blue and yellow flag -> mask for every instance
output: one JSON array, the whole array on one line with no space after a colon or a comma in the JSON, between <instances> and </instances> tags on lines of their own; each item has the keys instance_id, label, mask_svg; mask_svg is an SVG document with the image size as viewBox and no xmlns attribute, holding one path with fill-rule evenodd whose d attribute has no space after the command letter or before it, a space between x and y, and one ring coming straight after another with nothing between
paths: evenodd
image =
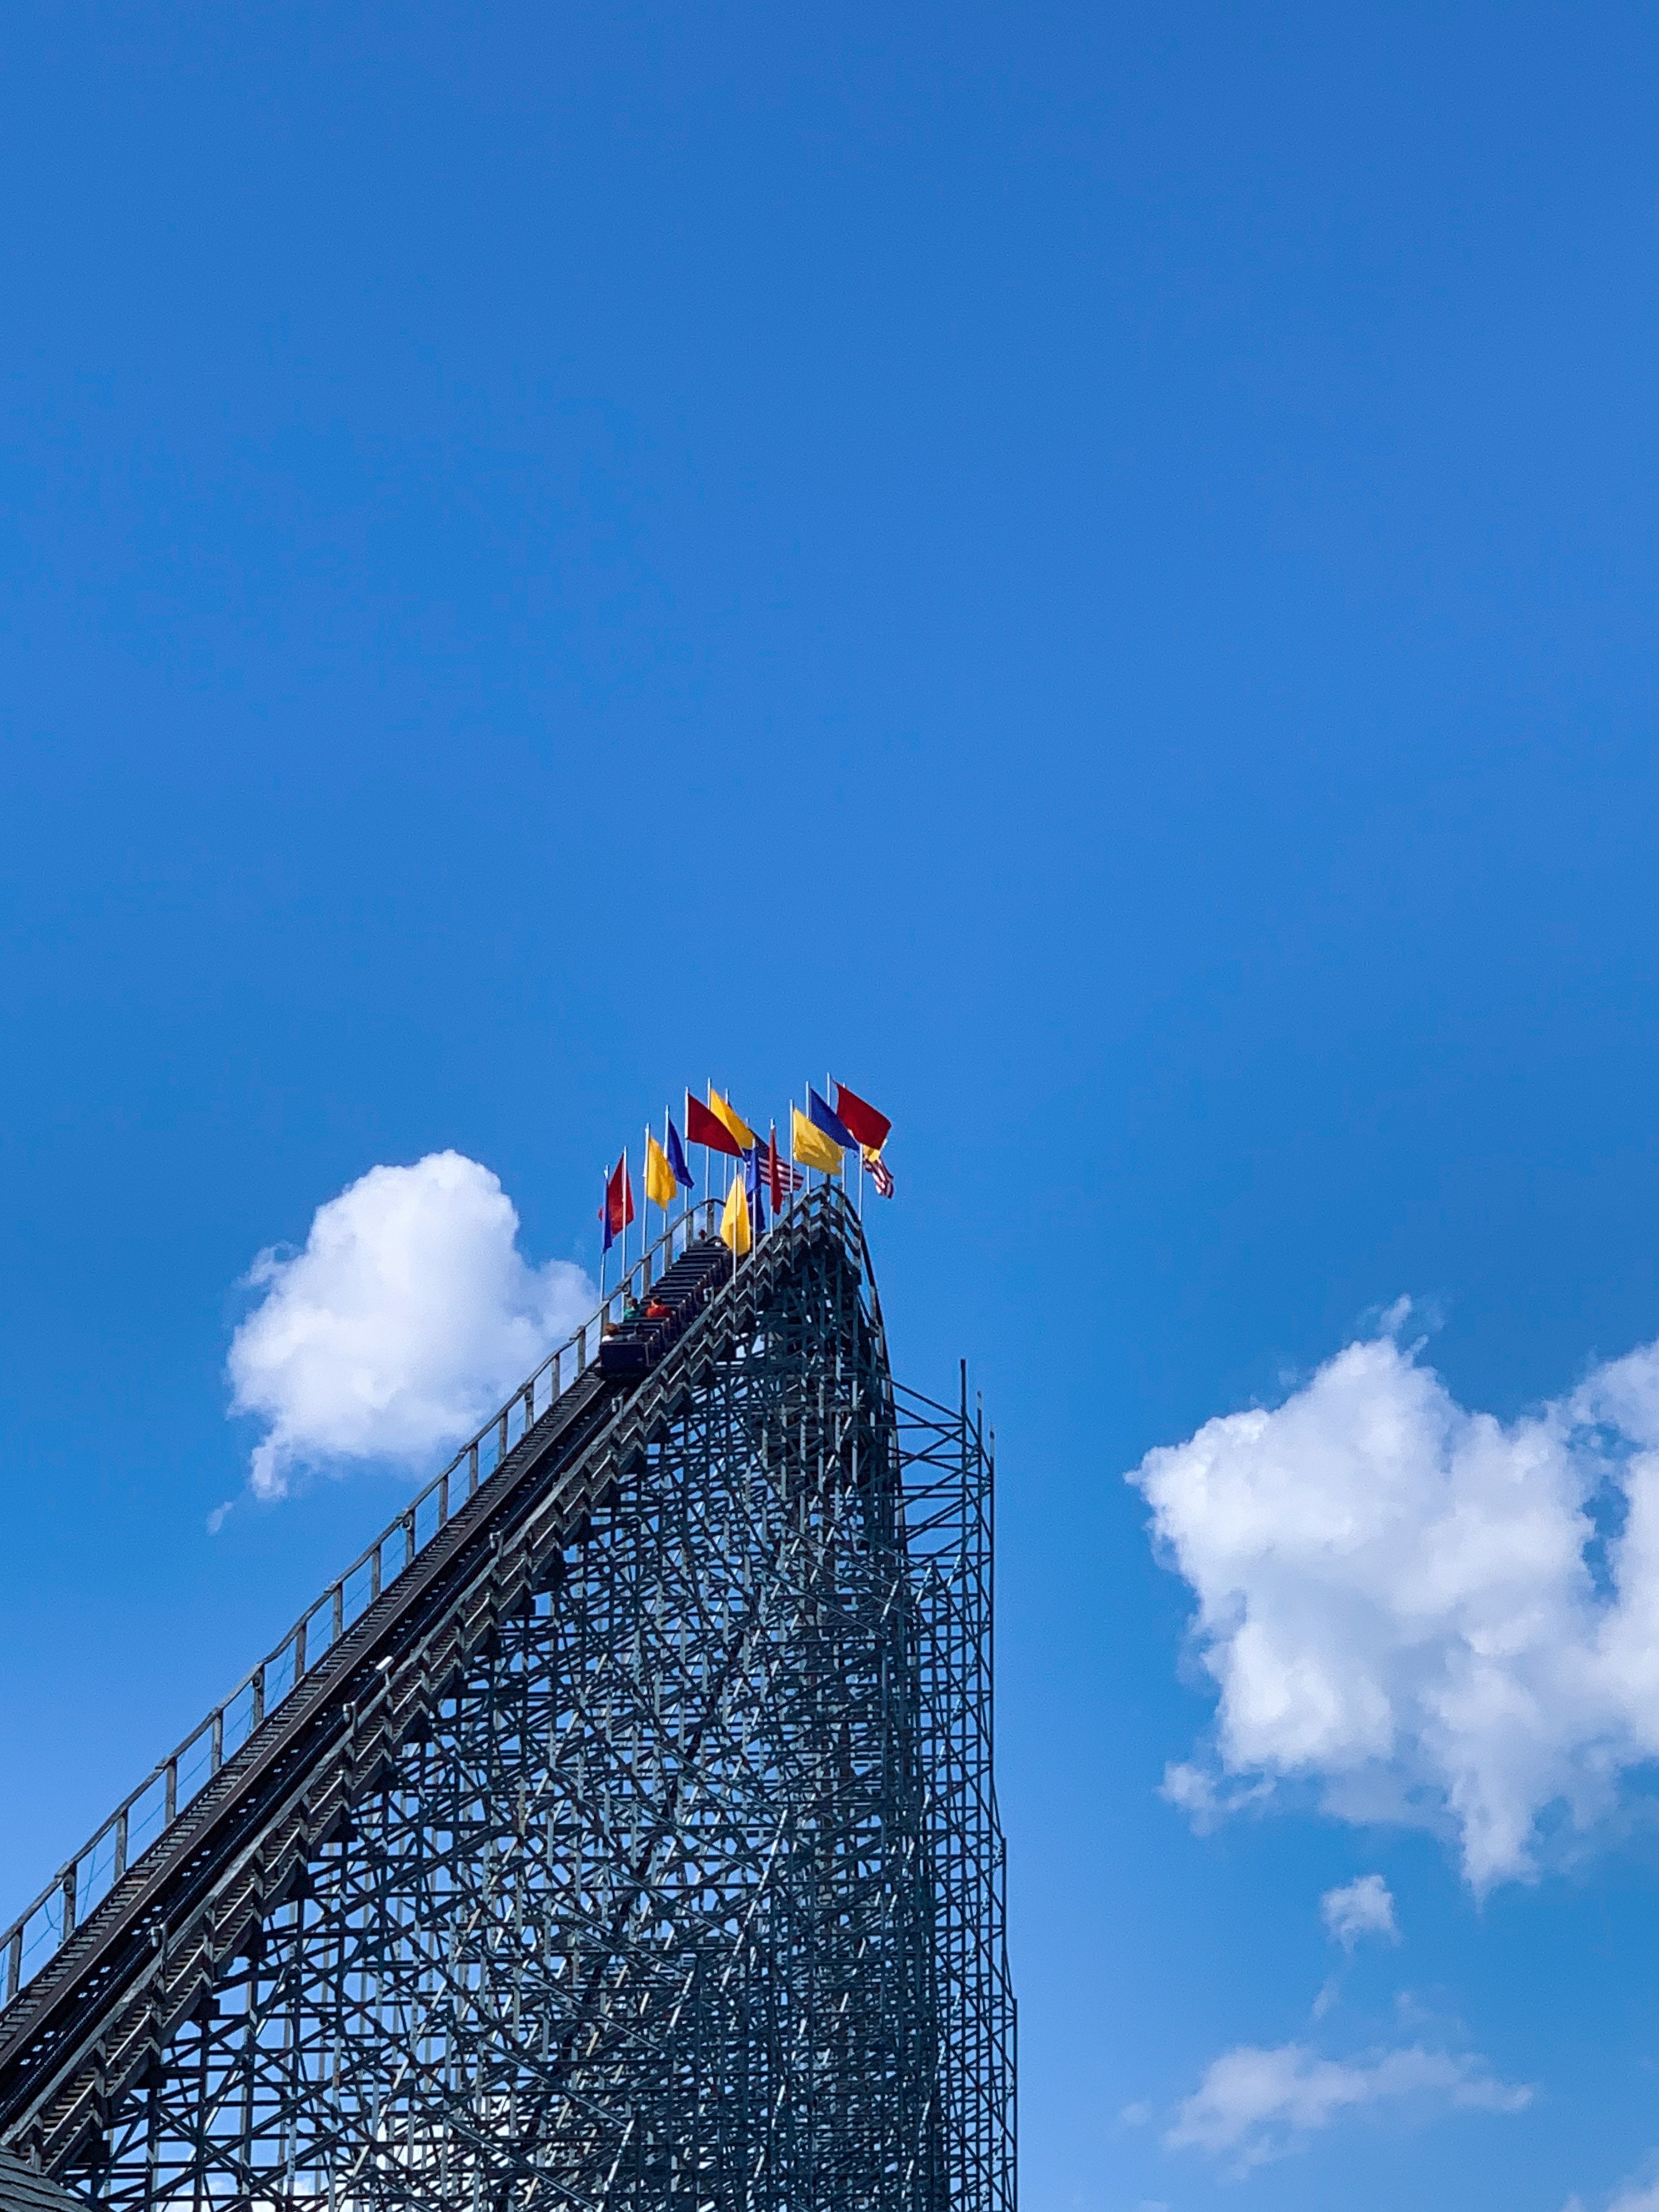
<instances>
[{"instance_id":1,"label":"blue and yellow flag","mask_svg":"<svg viewBox=\"0 0 1659 2212\"><path fill-rule=\"evenodd\" d=\"M795 1162L833 1176L842 1173L843 1160L842 1148L797 1109L792 1109L792 1152Z\"/></svg>"},{"instance_id":2,"label":"blue and yellow flag","mask_svg":"<svg viewBox=\"0 0 1659 2212\"><path fill-rule=\"evenodd\" d=\"M814 1126L839 1146L848 1150L854 1147L858 1141L851 1130L814 1089L808 1086L808 1117Z\"/></svg>"}]
</instances>

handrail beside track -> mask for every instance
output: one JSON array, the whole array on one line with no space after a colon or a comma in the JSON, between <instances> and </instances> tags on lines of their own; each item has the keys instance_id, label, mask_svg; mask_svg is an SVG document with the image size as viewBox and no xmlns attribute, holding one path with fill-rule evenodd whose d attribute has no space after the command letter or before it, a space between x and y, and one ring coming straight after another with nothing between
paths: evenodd
<instances>
[{"instance_id":1,"label":"handrail beside track","mask_svg":"<svg viewBox=\"0 0 1659 2212\"><path fill-rule=\"evenodd\" d=\"M627 1293L648 1288L688 1245L717 1225L720 1200L697 1200L627 1270L588 1319L544 1359L492 1417L304 1613L283 1638L123 1802L0 1936L0 2012L40 1972L143 1853L165 1835L226 1762L291 1695L313 1669L499 1468L524 1434L592 1367L605 1327Z\"/></svg>"}]
</instances>

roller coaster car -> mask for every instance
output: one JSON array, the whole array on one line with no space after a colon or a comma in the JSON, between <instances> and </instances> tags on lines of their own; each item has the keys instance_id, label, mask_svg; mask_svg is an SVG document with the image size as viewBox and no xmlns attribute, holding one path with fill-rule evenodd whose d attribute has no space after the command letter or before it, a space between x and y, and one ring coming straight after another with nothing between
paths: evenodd
<instances>
[{"instance_id":1,"label":"roller coaster car","mask_svg":"<svg viewBox=\"0 0 1659 2212\"><path fill-rule=\"evenodd\" d=\"M646 1374L667 1346L669 1325L668 1322L626 1323L600 1342L598 1363L601 1374L610 1378L629 1379Z\"/></svg>"},{"instance_id":2,"label":"roller coaster car","mask_svg":"<svg viewBox=\"0 0 1659 2212\"><path fill-rule=\"evenodd\" d=\"M597 1361L601 1376L616 1380L632 1380L645 1375L672 1346L702 1307L730 1267L730 1255L718 1237L705 1237L692 1244L647 1293L652 1301L668 1310L663 1317L628 1322L601 1340Z\"/></svg>"}]
</instances>

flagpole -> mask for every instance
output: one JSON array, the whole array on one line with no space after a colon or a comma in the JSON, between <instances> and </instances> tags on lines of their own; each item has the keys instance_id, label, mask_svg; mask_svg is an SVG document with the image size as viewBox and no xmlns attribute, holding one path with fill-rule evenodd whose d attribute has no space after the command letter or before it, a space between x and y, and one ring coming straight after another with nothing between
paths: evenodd
<instances>
[{"instance_id":1,"label":"flagpole","mask_svg":"<svg viewBox=\"0 0 1659 2212\"><path fill-rule=\"evenodd\" d=\"M825 1104L829 1105L830 1095L835 1088L833 1079L826 1069L826 1078ZM844 1195L850 1202L851 1195L848 1187L848 1179L846 1177L843 1156L842 1184ZM861 1173L861 1153L860 1155L860 1175Z\"/></svg>"},{"instance_id":2,"label":"flagpole","mask_svg":"<svg viewBox=\"0 0 1659 2212\"><path fill-rule=\"evenodd\" d=\"M600 1288L601 1293L601 1310L603 1314L606 1267L609 1245L609 1171L603 1171L601 1214L602 1230Z\"/></svg>"},{"instance_id":3,"label":"flagpole","mask_svg":"<svg viewBox=\"0 0 1659 2212\"><path fill-rule=\"evenodd\" d=\"M670 1108L665 1105L665 1149L666 1149L669 1133L672 1127L672 1113ZM684 1207L685 1204L684 1187L676 1175L676 1199ZM689 1228L684 1243L689 1245L690 1239ZM682 1146L681 1156L684 1159L684 1149ZM671 1244L671 1259L672 1255Z\"/></svg>"},{"instance_id":4,"label":"flagpole","mask_svg":"<svg viewBox=\"0 0 1659 2212\"><path fill-rule=\"evenodd\" d=\"M859 1168L857 1211L859 1218L861 1223L865 1170L863 1145L860 1141L857 1146ZM826 1080L832 1090L838 1090L832 1077L827 1073ZM836 1111L839 1112L838 1098Z\"/></svg>"}]
</instances>

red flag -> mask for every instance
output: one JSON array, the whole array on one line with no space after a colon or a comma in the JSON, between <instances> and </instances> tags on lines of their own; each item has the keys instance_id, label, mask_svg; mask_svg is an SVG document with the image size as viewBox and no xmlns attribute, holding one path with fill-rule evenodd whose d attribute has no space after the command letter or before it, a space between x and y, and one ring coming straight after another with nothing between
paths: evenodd
<instances>
[{"instance_id":1,"label":"red flag","mask_svg":"<svg viewBox=\"0 0 1659 2212\"><path fill-rule=\"evenodd\" d=\"M606 1182L601 1218L604 1227L604 1249L608 1251L611 1243L635 1218L635 1202L624 1154Z\"/></svg>"},{"instance_id":2,"label":"red flag","mask_svg":"<svg viewBox=\"0 0 1659 2212\"><path fill-rule=\"evenodd\" d=\"M837 1082L836 1114L860 1146L878 1153L890 1133L890 1120L844 1086Z\"/></svg>"},{"instance_id":3,"label":"red flag","mask_svg":"<svg viewBox=\"0 0 1659 2212\"><path fill-rule=\"evenodd\" d=\"M769 1187L773 1212L776 1213L786 1200L799 1193L805 1186L805 1176L781 1155L774 1122L766 1143L757 1146L755 1158L758 1174L764 1177Z\"/></svg>"},{"instance_id":4,"label":"red flag","mask_svg":"<svg viewBox=\"0 0 1659 2212\"><path fill-rule=\"evenodd\" d=\"M736 1158L743 1158L741 1148L731 1133L712 1111L687 1091L685 1103L687 1141Z\"/></svg>"}]
</instances>

